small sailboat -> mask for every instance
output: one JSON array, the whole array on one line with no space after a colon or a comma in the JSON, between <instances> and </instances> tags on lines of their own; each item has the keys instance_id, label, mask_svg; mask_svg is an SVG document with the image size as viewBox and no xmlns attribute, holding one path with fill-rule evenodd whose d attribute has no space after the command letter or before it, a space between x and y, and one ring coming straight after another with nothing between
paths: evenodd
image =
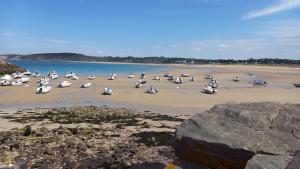
<instances>
[{"instance_id":1,"label":"small sailboat","mask_svg":"<svg viewBox=\"0 0 300 169\"><path fill-rule=\"evenodd\" d=\"M113 93L112 89L110 88L104 88L103 95L112 95Z\"/></svg>"},{"instance_id":2,"label":"small sailboat","mask_svg":"<svg viewBox=\"0 0 300 169\"><path fill-rule=\"evenodd\" d=\"M88 88L92 86L92 83L83 83L81 86L81 88Z\"/></svg>"},{"instance_id":3,"label":"small sailboat","mask_svg":"<svg viewBox=\"0 0 300 169\"><path fill-rule=\"evenodd\" d=\"M51 91L52 87L50 86L40 86L42 87L39 87L36 89L36 93L39 94L45 94Z\"/></svg>"},{"instance_id":4,"label":"small sailboat","mask_svg":"<svg viewBox=\"0 0 300 169\"><path fill-rule=\"evenodd\" d=\"M72 86L71 85L71 83L67 81L62 81L64 82L59 83L58 87L63 88Z\"/></svg>"},{"instance_id":5,"label":"small sailboat","mask_svg":"<svg viewBox=\"0 0 300 169\"><path fill-rule=\"evenodd\" d=\"M91 80L95 79L95 76L93 75L91 75L87 77L89 78L87 79Z\"/></svg>"}]
</instances>

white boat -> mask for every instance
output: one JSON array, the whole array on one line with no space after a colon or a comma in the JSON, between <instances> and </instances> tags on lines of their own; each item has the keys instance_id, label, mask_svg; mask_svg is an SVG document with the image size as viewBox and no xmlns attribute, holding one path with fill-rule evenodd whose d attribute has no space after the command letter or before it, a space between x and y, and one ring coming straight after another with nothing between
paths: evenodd
<instances>
[{"instance_id":1,"label":"white boat","mask_svg":"<svg viewBox=\"0 0 300 169\"><path fill-rule=\"evenodd\" d=\"M12 76L7 74L5 74L2 78L1 76L1 80L5 80L10 81L12 80Z\"/></svg>"},{"instance_id":2,"label":"white boat","mask_svg":"<svg viewBox=\"0 0 300 169\"><path fill-rule=\"evenodd\" d=\"M212 87L207 85L208 86L206 86L202 89L202 93L210 94L214 94L218 92L217 89L213 88Z\"/></svg>"},{"instance_id":3,"label":"white boat","mask_svg":"<svg viewBox=\"0 0 300 169\"><path fill-rule=\"evenodd\" d=\"M233 78L233 81L238 82L239 80L239 76L238 78L237 76Z\"/></svg>"},{"instance_id":4,"label":"white boat","mask_svg":"<svg viewBox=\"0 0 300 169\"><path fill-rule=\"evenodd\" d=\"M71 85L71 83L67 81L62 81L64 82L59 83L58 87L63 88L72 86Z\"/></svg>"},{"instance_id":5,"label":"white boat","mask_svg":"<svg viewBox=\"0 0 300 169\"><path fill-rule=\"evenodd\" d=\"M219 85L217 80L211 80L209 84L207 85L213 88L218 88Z\"/></svg>"},{"instance_id":6,"label":"white boat","mask_svg":"<svg viewBox=\"0 0 300 169\"><path fill-rule=\"evenodd\" d=\"M144 84L146 84L146 80L145 79L141 79L140 78L139 83Z\"/></svg>"},{"instance_id":7,"label":"white boat","mask_svg":"<svg viewBox=\"0 0 300 169\"><path fill-rule=\"evenodd\" d=\"M50 92L52 88L51 86L40 86L42 87L38 87L36 90L36 93L39 94L44 94Z\"/></svg>"},{"instance_id":8,"label":"white boat","mask_svg":"<svg viewBox=\"0 0 300 169\"><path fill-rule=\"evenodd\" d=\"M138 82L135 84L135 88L139 88L142 87L142 83Z\"/></svg>"},{"instance_id":9,"label":"white boat","mask_svg":"<svg viewBox=\"0 0 300 169\"><path fill-rule=\"evenodd\" d=\"M144 91L146 92L144 93L155 94L159 92L156 88L153 88L152 86L148 88Z\"/></svg>"},{"instance_id":10,"label":"white boat","mask_svg":"<svg viewBox=\"0 0 300 169\"><path fill-rule=\"evenodd\" d=\"M76 74L72 72L68 72L65 76L66 78L70 78L74 76L76 76Z\"/></svg>"},{"instance_id":11,"label":"white boat","mask_svg":"<svg viewBox=\"0 0 300 169\"><path fill-rule=\"evenodd\" d=\"M174 80L174 79L173 75L172 75L168 77L169 82L170 81Z\"/></svg>"},{"instance_id":12,"label":"white boat","mask_svg":"<svg viewBox=\"0 0 300 169\"><path fill-rule=\"evenodd\" d=\"M160 80L160 77L158 76L156 76L152 79L155 80Z\"/></svg>"},{"instance_id":13,"label":"white boat","mask_svg":"<svg viewBox=\"0 0 300 169\"><path fill-rule=\"evenodd\" d=\"M129 73L128 78L134 78L136 76L134 74L130 74Z\"/></svg>"},{"instance_id":14,"label":"white boat","mask_svg":"<svg viewBox=\"0 0 300 169\"><path fill-rule=\"evenodd\" d=\"M169 73L165 73L164 76L165 77L171 77L173 75Z\"/></svg>"},{"instance_id":15,"label":"white boat","mask_svg":"<svg viewBox=\"0 0 300 169\"><path fill-rule=\"evenodd\" d=\"M177 84L182 84L183 82L182 78L178 77L176 77L175 82Z\"/></svg>"},{"instance_id":16,"label":"white boat","mask_svg":"<svg viewBox=\"0 0 300 169\"><path fill-rule=\"evenodd\" d=\"M20 80L23 82L21 83L26 83L30 81L30 78L26 76L22 77Z\"/></svg>"},{"instance_id":17,"label":"white boat","mask_svg":"<svg viewBox=\"0 0 300 169\"><path fill-rule=\"evenodd\" d=\"M117 78L117 74L113 74L115 73L111 74L110 74L108 78L108 80L115 80Z\"/></svg>"},{"instance_id":18,"label":"white boat","mask_svg":"<svg viewBox=\"0 0 300 169\"><path fill-rule=\"evenodd\" d=\"M92 83L83 83L81 86L81 88L87 88L91 87Z\"/></svg>"},{"instance_id":19,"label":"white boat","mask_svg":"<svg viewBox=\"0 0 300 169\"><path fill-rule=\"evenodd\" d=\"M9 80L0 80L0 85L3 86L10 86L11 85L11 81Z\"/></svg>"},{"instance_id":20,"label":"white boat","mask_svg":"<svg viewBox=\"0 0 300 169\"><path fill-rule=\"evenodd\" d=\"M75 75L73 75L72 78L72 80L78 80L79 78L79 76Z\"/></svg>"},{"instance_id":21,"label":"white boat","mask_svg":"<svg viewBox=\"0 0 300 169\"><path fill-rule=\"evenodd\" d=\"M47 77L43 76L43 78L42 76L40 80L37 80L37 83L39 83L39 86L46 86L50 83L50 79Z\"/></svg>"},{"instance_id":22,"label":"white boat","mask_svg":"<svg viewBox=\"0 0 300 169\"><path fill-rule=\"evenodd\" d=\"M108 88L104 88L103 95L112 95L113 93L112 89Z\"/></svg>"},{"instance_id":23,"label":"white boat","mask_svg":"<svg viewBox=\"0 0 300 169\"><path fill-rule=\"evenodd\" d=\"M26 71L21 74L27 76L28 76L32 74L30 71L26 70Z\"/></svg>"},{"instance_id":24,"label":"white boat","mask_svg":"<svg viewBox=\"0 0 300 169\"><path fill-rule=\"evenodd\" d=\"M19 79L15 81L12 81L11 84L13 86L21 86L23 82L21 81L23 80Z\"/></svg>"},{"instance_id":25,"label":"white boat","mask_svg":"<svg viewBox=\"0 0 300 169\"><path fill-rule=\"evenodd\" d=\"M181 76L184 77L189 77L191 75L188 73L182 73Z\"/></svg>"},{"instance_id":26,"label":"white boat","mask_svg":"<svg viewBox=\"0 0 300 169\"><path fill-rule=\"evenodd\" d=\"M58 74L54 71L49 73L48 72L48 77L51 79L57 79L58 78Z\"/></svg>"},{"instance_id":27,"label":"white boat","mask_svg":"<svg viewBox=\"0 0 300 169\"><path fill-rule=\"evenodd\" d=\"M36 77L38 77L42 75L38 72L36 72L31 76Z\"/></svg>"},{"instance_id":28,"label":"white boat","mask_svg":"<svg viewBox=\"0 0 300 169\"><path fill-rule=\"evenodd\" d=\"M91 80L95 79L95 76L91 75L87 77L89 78L87 79Z\"/></svg>"},{"instance_id":29,"label":"white boat","mask_svg":"<svg viewBox=\"0 0 300 169\"><path fill-rule=\"evenodd\" d=\"M22 73L18 72L14 73L13 72L12 76L15 80L16 79L20 78L24 76Z\"/></svg>"}]
</instances>

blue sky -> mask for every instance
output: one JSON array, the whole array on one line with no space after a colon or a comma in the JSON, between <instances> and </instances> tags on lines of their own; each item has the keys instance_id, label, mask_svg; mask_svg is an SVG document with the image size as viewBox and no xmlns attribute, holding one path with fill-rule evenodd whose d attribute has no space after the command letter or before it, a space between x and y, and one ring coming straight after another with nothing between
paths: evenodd
<instances>
[{"instance_id":1,"label":"blue sky","mask_svg":"<svg viewBox=\"0 0 300 169\"><path fill-rule=\"evenodd\" d=\"M103 55L120 56L163 56L172 57L217 58L226 58L245 59L250 57L257 58L266 57L300 59L300 0L25 0L0 0L0 54L14 53L23 54L50 52L74 52L99 56Z\"/></svg>"}]
</instances>

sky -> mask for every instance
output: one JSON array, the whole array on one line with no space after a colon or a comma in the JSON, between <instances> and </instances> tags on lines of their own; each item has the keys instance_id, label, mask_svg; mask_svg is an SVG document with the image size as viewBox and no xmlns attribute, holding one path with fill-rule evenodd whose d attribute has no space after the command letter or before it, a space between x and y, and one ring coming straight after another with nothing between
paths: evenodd
<instances>
[{"instance_id":1,"label":"sky","mask_svg":"<svg viewBox=\"0 0 300 169\"><path fill-rule=\"evenodd\" d=\"M300 59L300 0L0 0L0 54L24 54L58 52L71 52L97 56L151 56L184 57L210 59L236 59L259 58L277 58Z\"/></svg>"}]
</instances>

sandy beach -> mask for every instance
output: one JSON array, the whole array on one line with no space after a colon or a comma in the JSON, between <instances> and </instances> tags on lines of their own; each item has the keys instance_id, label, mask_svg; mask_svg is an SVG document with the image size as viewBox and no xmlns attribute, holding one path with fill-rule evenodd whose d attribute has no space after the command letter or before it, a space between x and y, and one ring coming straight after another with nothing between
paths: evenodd
<instances>
[{"instance_id":1,"label":"sandy beach","mask_svg":"<svg viewBox=\"0 0 300 169\"><path fill-rule=\"evenodd\" d=\"M87 80L87 77L81 76L79 80L73 80L64 78L61 74L59 79L51 81L52 91L47 94L35 94L36 86L36 80L40 79L31 77L31 81L29 83L19 87L0 87L0 109L5 110L13 110L21 108L42 107L53 107L83 105L95 105L99 106L106 105L114 107L122 107L134 109L141 111L152 111L166 114L179 115L185 114L190 115L201 112L208 109L217 104L229 102L270 102L295 103L300 103L300 90L294 87L293 83L300 83L300 68L276 67L234 65L214 65L214 77L220 82L219 93L213 95L201 94L201 90L208 81L203 78L205 74L210 73L210 65L176 65L173 69L168 72L176 76L180 76L184 72L189 73L196 79L193 83L187 78L183 78L183 84L179 85L167 80L163 75L167 72L161 72L147 74L147 83L143 87L138 89L134 87L140 76L138 75L131 79L124 75L119 76L117 80L107 80L107 76L98 76L93 80ZM253 86L248 83L254 79L265 79L268 83L267 87L257 86ZM144 93L144 89L151 86L155 87L161 91L154 95ZM56 88L57 84L66 79L72 83L71 87L65 88ZM101 95L104 87L109 87L113 89L114 94L110 96ZM90 82L94 84L91 88L83 89L79 86L84 82ZM240 76L240 82L232 82L234 76ZM151 79L156 75L160 76L162 80L156 81ZM257 77L250 77L249 73L254 75Z\"/></svg>"}]
</instances>

